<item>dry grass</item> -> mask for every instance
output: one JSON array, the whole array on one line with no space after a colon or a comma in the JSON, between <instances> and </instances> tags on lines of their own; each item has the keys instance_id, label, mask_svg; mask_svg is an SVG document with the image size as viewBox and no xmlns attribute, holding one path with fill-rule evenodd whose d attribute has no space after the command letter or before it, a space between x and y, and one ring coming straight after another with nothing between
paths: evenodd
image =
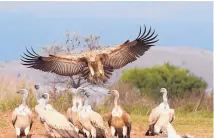
<instances>
[{"instance_id":1,"label":"dry grass","mask_svg":"<svg viewBox=\"0 0 214 138\"><path fill-rule=\"evenodd\" d=\"M19 89L23 89L24 88L28 89L29 93L29 95L27 101L29 106L32 107L34 106L36 102L34 96L35 98L34 94L35 92L33 90L33 82L29 81L25 81L24 78L20 77L19 78L8 76L1 76L0 79L1 83L0 84L0 110L5 110L12 109L19 105L21 102L21 95L19 95L16 93Z\"/></svg>"},{"instance_id":2,"label":"dry grass","mask_svg":"<svg viewBox=\"0 0 214 138\"><path fill-rule=\"evenodd\" d=\"M174 122L173 121L173 125L178 133L181 134L187 134L192 135L209 138L212 138L212 119L211 117L195 116L192 114L187 115L183 115L179 114L181 115L176 115L176 118ZM131 116L132 121L135 125L139 126L145 130L146 127L147 129L148 120L148 116L132 115Z\"/></svg>"},{"instance_id":3,"label":"dry grass","mask_svg":"<svg viewBox=\"0 0 214 138\"><path fill-rule=\"evenodd\" d=\"M176 119L173 123L178 133L182 134L186 134L195 135L208 138L212 138L212 120L213 116L212 107L213 107L212 102L213 98L212 95L205 95L202 99L197 112L194 113L193 111L200 98L195 95L191 97L187 97L186 99L176 99L171 103L174 107L176 111ZM136 130L143 131L147 128L148 120L148 116L151 110L157 103L156 103L147 97L142 96L136 92L137 90L129 85L123 83L121 84L116 84L111 87L111 89L115 89L119 90L120 94L120 103L131 115L132 121ZM21 103L21 96L16 94L16 91L22 88L28 89L29 95L27 100L27 104L33 109L36 103L35 97L34 82L26 81L22 78L16 78L7 76L5 76L0 78L1 81L0 86L0 110L7 111L5 110L13 109ZM59 111L65 111L71 106L72 102L72 95L68 92L64 92L61 94L52 92L50 95L50 103ZM113 105L112 103L113 97L107 95L106 99L102 105L96 106L95 110L103 114L111 111ZM0 128L4 128L9 125L5 121L0 119Z\"/></svg>"},{"instance_id":4,"label":"dry grass","mask_svg":"<svg viewBox=\"0 0 214 138\"><path fill-rule=\"evenodd\" d=\"M36 104L35 94L34 83L30 81L25 81L23 76L23 78L20 78L22 77L17 78L9 76L2 76L0 79L1 83L0 84L0 111L5 111L10 109L14 109L16 107L21 104L21 95L20 95L16 93L19 89L23 89L24 88L28 90L29 94L27 100L27 105L32 108L34 108ZM72 100L72 96L70 93L66 92L63 93L59 95L52 92L50 92L50 102L56 109L60 111L64 111L68 109L67 108L71 106Z\"/></svg>"},{"instance_id":5,"label":"dry grass","mask_svg":"<svg viewBox=\"0 0 214 138\"><path fill-rule=\"evenodd\" d=\"M111 85L110 89L116 89L118 90L120 95L119 102L122 105L131 113L133 113L143 115L147 115L154 107L158 105L161 101L156 101L156 102L150 98L146 96L142 96L141 94L137 92L137 89L128 84L121 82ZM213 110L213 93L211 94L205 93L202 97L202 93L194 93L196 94L189 95L182 99L174 98L169 100L170 107L176 109L177 112L186 113L192 113L197 108L196 112L201 113L206 112L210 112L210 114ZM106 107L112 108L113 104L113 98L112 96L110 97L106 97L105 102L104 100L103 105L97 107L97 110L104 112L109 109Z\"/></svg>"}]
</instances>

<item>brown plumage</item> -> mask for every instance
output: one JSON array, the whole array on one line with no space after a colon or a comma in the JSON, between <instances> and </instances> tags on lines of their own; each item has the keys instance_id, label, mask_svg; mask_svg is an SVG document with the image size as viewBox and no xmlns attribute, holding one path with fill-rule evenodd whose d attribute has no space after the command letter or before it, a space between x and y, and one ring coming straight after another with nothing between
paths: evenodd
<instances>
[{"instance_id":1,"label":"brown plumage","mask_svg":"<svg viewBox=\"0 0 214 138\"><path fill-rule=\"evenodd\" d=\"M73 104L72 108L68 108L67 113L68 120L73 124L74 124L76 132L82 134L84 137L85 135L85 131L87 130L84 130L82 123L81 125L79 114L81 113L79 113L83 105L82 104L80 100L79 100L75 95L73 99L72 102L73 100Z\"/></svg>"},{"instance_id":2,"label":"brown plumage","mask_svg":"<svg viewBox=\"0 0 214 138\"><path fill-rule=\"evenodd\" d=\"M155 35L155 31L151 32L151 26L148 33L145 26L143 34L140 27L140 32L138 36L135 40L131 41L128 40L124 43L111 48L109 48L102 50L97 50L81 53L83 54L59 56L55 55L49 55L48 57L40 56L32 49L32 52L27 50L28 55L24 53L25 57L24 56L21 60L25 63L21 63L31 68L38 69L47 72L52 72L64 76L71 76L79 74L82 74L84 78L89 82L95 84L101 84L106 82L110 77L115 69L118 69L134 61L139 57L143 55L146 51L150 49L151 46L154 46L157 41L156 38L159 35Z\"/></svg>"},{"instance_id":3,"label":"brown plumage","mask_svg":"<svg viewBox=\"0 0 214 138\"><path fill-rule=\"evenodd\" d=\"M131 126L131 122L130 115L119 105L118 105L117 101L119 97L119 92L116 90L111 90L110 89L109 94L113 94L114 96L114 107L110 115L109 114L108 124L111 129L111 132L113 136L118 136L120 138L127 137L125 138L130 138Z\"/></svg>"}]
</instances>

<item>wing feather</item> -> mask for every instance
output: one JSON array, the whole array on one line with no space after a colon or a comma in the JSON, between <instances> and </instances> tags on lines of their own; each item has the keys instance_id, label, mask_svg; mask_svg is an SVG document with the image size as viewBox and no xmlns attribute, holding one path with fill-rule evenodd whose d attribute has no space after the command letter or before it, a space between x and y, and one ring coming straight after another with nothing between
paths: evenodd
<instances>
[{"instance_id":1,"label":"wing feather","mask_svg":"<svg viewBox=\"0 0 214 138\"><path fill-rule=\"evenodd\" d=\"M74 125L67 120L67 118L57 111L55 110L47 110L47 109L45 110L43 106L36 105L35 109L38 114L42 119L50 128L55 130L63 136L66 136L64 135L71 137L71 136L76 137L77 137L77 134L74 129Z\"/></svg>"},{"instance_id":2,"label":"wing feather","mask_svg":"<svg viewBox=\"0 0 214 138\"><path fill-rule=\"evenodd\" d=\"M22 55L21 57L22 65L24 65L28 67L28 68L32 68L41 70L45 72L51 72L55 73L59 75L66 76L70 76L79 74L82 70L83 68L87 66L86 62L83 60L84 58L68 56L60 56L50 55L47 57L45 57L38 55L31 47L32 51L31 53L26 47L27 55L25 52L23 57Z\"/></svg>"},{"instance_id":3,"label":"wing feather","mask_svg":"<svg viewBox=\"0 0 214 138\"><path fill-rule=\"evenodd\" d=\"M17 121L17 115L15 111L13 111L12 115L12 119L11 120L14 127L15 127L16 119Z\"/></svg>"},{"instance_id":4,"label":"wing feather","mask_svg":"<svg viewBox=\"0 0 214 138\"><path fill-rule=\"evenodd\" d=\"M131 41L128 40L124 43L118 46L108 49L104 50L100 55L104 55L108 57L102 60L102 62L105 66L109 66L114 68L112 69L118 69L134 61L139 57L143 55L145 55L143 54L151 48L149 47L155 46L155 43L159 40L156 40L156 39L158 35L156 34L155 36L155 29L153 32L150 25L150 27L148 31L147 30L145 24L143 34L140 27L140 32L138 36L135 40Z\"/></svg>"}]
</instances>

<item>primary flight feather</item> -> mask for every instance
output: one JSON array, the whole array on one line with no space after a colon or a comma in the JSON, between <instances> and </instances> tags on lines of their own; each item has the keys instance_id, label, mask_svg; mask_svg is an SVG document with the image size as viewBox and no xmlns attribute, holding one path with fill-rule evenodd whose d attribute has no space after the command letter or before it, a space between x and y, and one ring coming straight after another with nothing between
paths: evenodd
<instances>
[{"instance_id":1,"label":"primary flight feather","mask_svg":"<svg viewBox=\"0 0 214 138\"><path fill-rule=\"evenodd\" d=\"M46 57L38 55L33 49L31 53L27 48L27 55L25 52L21 59L23 62L22 64L27 66L30 68L38 69L47 72L52 72L64 76L71 76L75 75L80 74L89 82L95 84L102 84L106 82L110 77L115 69L118 69L123 67L129 63L136 61L138 57L142 56L145 52L149 50L151 46L155 46L155 44L158 40L156 39L158 35L150 27L148 32L145 25L142 33L140 27L140 32L138 36L135 40L131 41L127 40L125 43L118 45L114 47L108 48L101 50L95 50L87 52L84 52L78 55L70 54L72 55L61 55L63 56L55 55L50 55Z\"/></svg>"}]
</instances>

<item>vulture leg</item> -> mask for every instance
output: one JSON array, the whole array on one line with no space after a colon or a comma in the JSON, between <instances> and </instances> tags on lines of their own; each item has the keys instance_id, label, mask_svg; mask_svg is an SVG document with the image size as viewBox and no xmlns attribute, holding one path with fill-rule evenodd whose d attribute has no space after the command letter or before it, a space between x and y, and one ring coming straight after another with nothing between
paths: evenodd
<instances>
[{"instance_id":1,"label":"vulture leg","mask_svg":"<svg viewBox=\"0 0 214 138\"><path fill-rule=\"evenodd\" d=\"M125 126L123 126L123 138L126 138L127 134L127 129L129 129Z\"/></svg>"},{"instance_id":2,"label":"vulture leg","mask_svg":"<svg viewBox=\"0 0 214 138\"><path fill-rule=\"evenodd\" d=\"M26 127L28 128L25 128L24 132L27 137L30 129L30 128L31 127Z\"/></svg>"},{"instance_id":3,"label":"vulture leg","mask_svg":"<svg viewBox=\"0 0 214 138\"><path fill-rule=\"evenodd\" d=\"M114 127L113 126L109 127L111 128L111 135L114 136L116 135L116 131Z\"/></svg>"},{"instance_id":4,"label":"vulture leg","mask_svg":"<svg viewBox=\"0 0 214 138\"><path fill-rule=\"evenodd\" d=\"M15 127L17 128L15 128L16 132L17 138L21 138L21 135L20 137L21 132L20 128Z\"/></svg>"},{"instance_id":5,"label":"vulture leg","mask_svg":"<svg viewBox=\"0 0 214 138\"><path fill-rule=\"evenodd\" d=\"M131 133L130 135L131 131L131 124L128 124L127 127L127 138L131 138L130 137Z\"/></svg>"},{"instance_id":6,"label":"vulture leg","mask_svg":"<svg viewBox=\"0 0 214 138\"><path fill-rule=\"evenodd\" d=\"M151 134L149 132L151 131L148 129L145 134L145 136L149 136Z\"/></svg>"}]
</instances>

